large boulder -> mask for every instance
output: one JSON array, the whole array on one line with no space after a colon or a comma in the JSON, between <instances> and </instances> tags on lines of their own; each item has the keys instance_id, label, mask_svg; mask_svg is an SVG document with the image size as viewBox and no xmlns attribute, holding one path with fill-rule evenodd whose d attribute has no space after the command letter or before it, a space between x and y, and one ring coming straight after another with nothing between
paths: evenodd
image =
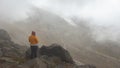
<instances>
[{"instance_id":1,"label":"large boulder","mask_svg":"<svg viewBox=\"0 0 120 68\"><path fill-rule=\"evenodd\" d=\"M61 46L57 44L53 44L49 46L42 46L39 50L39 55L45 55L49 57L53 57L53 56L58 57L62 60L61 61L68 63L72 63L73 65L74 62L71 56L67 50L66 50Z\"/></svg>"}]
</instances>

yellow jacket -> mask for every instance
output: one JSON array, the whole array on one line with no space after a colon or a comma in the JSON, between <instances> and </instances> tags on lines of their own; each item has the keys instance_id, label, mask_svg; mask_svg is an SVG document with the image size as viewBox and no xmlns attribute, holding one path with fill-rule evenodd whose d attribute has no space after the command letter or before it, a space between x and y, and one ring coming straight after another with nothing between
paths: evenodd
<instances>
[{"instance_id":1,"label":"yellow jacket","mask_svg":"<svg viewBox=\"0 0 120 68\"><path fill-rule=\"evenodd\" d=\"M37 37L33 35L31 35L30 37L29 35L29 40L30 44L38 44L38 42L39 42Z\"/></svg>"}]
</instances>

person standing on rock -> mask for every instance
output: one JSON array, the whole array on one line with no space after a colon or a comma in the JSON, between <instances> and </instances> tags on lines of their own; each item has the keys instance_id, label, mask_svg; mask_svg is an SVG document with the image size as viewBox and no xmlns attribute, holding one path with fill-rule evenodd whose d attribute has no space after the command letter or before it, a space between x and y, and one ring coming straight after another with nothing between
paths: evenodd
<instances>
[{"instance_id":1,"label":"person standing on rock","mask_svg":"<svg viewBox=\"0 0 120 68\"><path fill-rule=\"evenodd\" d=\"M31 59L38 57L37 56L38 44L39 42L37 37L35 31L32 31L31 36L29 36L29 40L31 48Z\"/></svg>"}]
</instances>

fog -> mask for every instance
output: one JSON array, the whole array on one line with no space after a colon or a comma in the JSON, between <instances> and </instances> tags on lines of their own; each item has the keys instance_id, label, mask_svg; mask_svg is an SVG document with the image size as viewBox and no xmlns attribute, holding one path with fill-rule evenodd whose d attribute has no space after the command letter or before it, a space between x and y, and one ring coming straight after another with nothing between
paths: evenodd
<instances>
[{"instance_id":1,"label":"fog","mask_svg":"<svg viewBox=\"0 0 120 68\"><path fill-rule=\"evenodd\" d=\"M106 39L110 39L116 41L117 41L119 37L118 37L120 32L119 31L120 27L119 29L120 23L119 25L120 18L119 20L120 14L120 10L119 5L120 7L120 1L118 0L9 0L1 0L0 3L0 9L1 13L0 14L1 20L6 20L6 19L12 22L18 20L22 20L28 17L31 10L31 6L35 6L54 13L64 18L65 18L70 21L71 17L76 16L74 17L78 17L82 20L88 21L92 25L96 39L100 41ZM69 24L76 25L73 22ZM101 32L96 32L96 31L100 31Z\"/></svg>"},{"instance_id":2,"label":"fog","mask_svg":"<svg viewBox=\"0 0 120 68\"><path fill-rule=\"evenodd\" d=\"M69 18L72 16L76 16L79 17L84 20L89 22L90 23L94 25L95 26L91 26L97 31L101 31L98 33L95 32L94 34L97 34L97 40L110 39L116 41L114 40L118 40L119 32L118 30L120 29L119 26L120 26L119 22L120 10L119 5L120 7L120 1L118 0L51 0L53 1L45 0L43 2L43 4L39 4L40 1L38 0L34 1L32 3L42 8L42 7L46 9L47 10L51 11L64 17ZM108 35L109 37L109 38L107 37Z\"/></svg>"},{"instance_id":3,"label":"fog","mask_svg":"<svg viewBox=\"0 0 120 68\"><path fill-rule=\"evenodd\" d=\"M119 44L120 38L119 39L120 30L119 32L120 26L119 22L120 22L119 16L120 18L120 1L118 0L0 0L0 27L1 29L5 29L10 35L13 41L21 45L29 46L28 39L28 37L33 30L37 32L37 36L38 36L40 40L40 44L38 45L46 44L44 45L49 45L53 43L57 43L62 45L64 48L68 49L72 56L79 62L81 62L87 64L93 64L97 66L99 68L118 68L120 67L119 62L120 64L120 55L119 51L120 47Z\"/></svg>"}]
</instances>

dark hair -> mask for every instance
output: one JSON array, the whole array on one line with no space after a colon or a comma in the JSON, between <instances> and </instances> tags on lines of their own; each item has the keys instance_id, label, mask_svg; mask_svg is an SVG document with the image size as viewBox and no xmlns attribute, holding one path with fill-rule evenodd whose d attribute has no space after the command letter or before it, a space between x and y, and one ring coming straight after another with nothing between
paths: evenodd
<instances>
[{"instance_id":1,"label":"dark hair","mask_svg":"<svg viewBox=\"0 0 120 68\"><path fill-rule=\"evenodd\" d=\"M32 35L36 35L36 32L34 31L32 31Z\"/></svg>"}]
</instances>

